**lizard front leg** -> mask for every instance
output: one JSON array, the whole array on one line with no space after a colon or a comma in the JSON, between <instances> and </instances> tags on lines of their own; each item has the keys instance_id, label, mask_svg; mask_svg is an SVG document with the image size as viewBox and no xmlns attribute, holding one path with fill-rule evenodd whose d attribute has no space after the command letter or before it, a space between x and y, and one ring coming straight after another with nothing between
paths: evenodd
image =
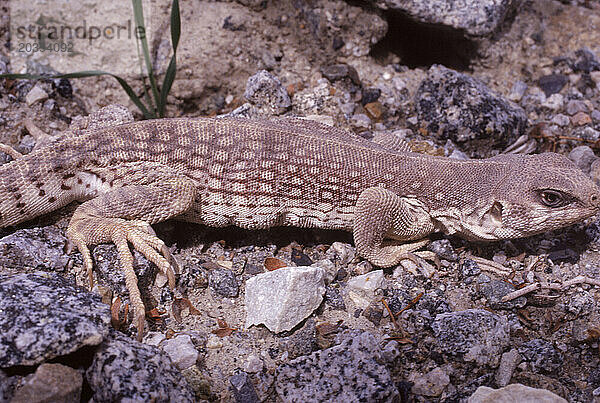
<instances>
[{"instance_id":1,"label":"lizard front leg","mask_svg":"<svg viewBox=\"0 0 600 403\"><path fill-rule=\"evenodd\" d=\"M93 282L92 271L93 264L88 245L111 242L116 245L122 267L124 271L126 284L134 311L139 340L143 334L145 310L137 284L137 278L133 269L133 258L128 243L156 265L167 277L171 288L175 287L175 279L172 266L175 262L163 241L155 235L150 225L178 215L188 210L194 201L196 190L193 182L186 178L175 177L163 180L147 185L124 186L101 195L80 205L76 210L67 228L67 237L83 255L84 264L92 286Z\"/></svg>"},{"instance_id":2,"label":"lizard front leg","mask_svg":"<svg viewBox=\"0 0 600 403\"><path fill-rule=\"evenodd\" d=\"M386 189L379 187L373 187L365 190L360 194L356 204L353 228L353 234L358 254L377 266L384 267L389 267L397 264L402 260L410 257L409 252L419 248L423 243L419 242L385 245L383 240L390 238L399 241L410 241L419 240L434 231L434 225L430 217L424 209L412 207L405 199Z\"/></svg>"}]
</instances>

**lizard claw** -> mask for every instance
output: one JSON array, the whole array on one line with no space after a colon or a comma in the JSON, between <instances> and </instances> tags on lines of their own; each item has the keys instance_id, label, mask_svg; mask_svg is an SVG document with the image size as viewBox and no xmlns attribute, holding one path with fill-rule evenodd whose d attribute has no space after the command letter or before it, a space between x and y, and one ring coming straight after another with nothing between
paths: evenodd
<instances>
[{"instance_id":1,"label":"lizard claw","mask_svg":"<svg viewBox=\"0 0 600 403\"><path fill-rule=\"evenodd\" d=\"M155 264L163 274L167 276L170 289L175 288L175 277L174 268L178 269L177 263L164 242L157 237L147 222L136 220L113 219L104 218L91 227L89 222L83 227L79 227L76 222L72 222L67 231L69 241L65 247L66 251L71 251L74 246L80 251L83 257L84 266L87 271L91 289L93 285L93 263L88 245L95 242L90 242L87 232L100 229L104 236L96 241L113 242L117 248L120 262L124 273L126 286L129 292L134 316L134 322L138 332L138 340L142 339L145 319L145 309L138 286L138 280L133 267L133 256L129 247L129 243L151 262Z\"/></svg>"}]
</instances>

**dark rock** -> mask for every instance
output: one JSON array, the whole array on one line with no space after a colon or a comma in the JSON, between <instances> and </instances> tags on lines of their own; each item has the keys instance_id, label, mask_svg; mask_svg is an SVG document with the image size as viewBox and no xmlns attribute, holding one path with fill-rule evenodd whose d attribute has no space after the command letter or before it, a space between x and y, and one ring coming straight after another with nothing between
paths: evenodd
<instances>
[{"instance_id":1,"label":"dark rock","mask_svg":"<svg viewBox=\"0 0 600 403\"><path fill-rule=\"evenodd\" d=\"M518 349L523 358L523 360L529 362L534 371L549 374L555 374L562 367L563 361L562 353L555 348L551 342L540 339L533 339L521 345Z\"/></svg>"},{"instance_id":2,"label":"dark rock","mask_svg":"<svg viewBox=\"0 0 600 403\"><path fill-rule=\"evenodd\" d=\"M313 264L313 262L310 258L310 257L305 254L300 250L296 249L292 249L291 254L291 259L294 264L298 266L309 266Z\"/></svg>"},{"instance_id":3,"label":"dark rock","mask_svg":"<svg viewBox=\"0 0 600 403\"><path fill-rule=\"evenodd\" d=\"M458 256L454 250L449 240L445 239L436 240L431 242L427 247L427 249L433 252L441 258L453 262L458 260Z\"/></svg>"},{"instance_id":4,"label":"dark rock","mask_svg":"<svg viewBox=\"0 0 600 403\"><path fill-rule=\"evenodd\" d=\"M504 148L514 141L524 133L527 122L527 117L524 110L493 92L481 82L467 75L446 68L440 65L435 65L430 68L427 76L421 83L417 92L415 102L419 121L426 126L428 130L439 144L445 144L448 138L458 144L473 157L488 157L492 155L490 148Z\"/></svg>"},{"instance_id":5,"label":"dark rock","mask_svg":"<svg viewBox=\"0 0 600 403\"><path fill-rule=\"evenodd\" d=\"M209 286L212 292L221 296L226 297L237 297L239 292L239 285L236 278L234 273L230 270L226 269L215 269L210 271L208 276L209 280Z\"/></svg>"},{"instance_id":6,"label":"dark rock","mask_svg":"<svg viewBox=\"0 0 600 403\"><path fill-rule=\"evenodd\" d=\"M235 32L236 31L245 31L246 29L245 25L244 25L243 21L239 21L236 19L231 15L229 16L228 16L224 19L222 27L223 29Z\"/></svg>"},{"instance_id":7,"label":"dark rock","mask_svg":"<svg viewBox=\"0 0 600 403\"><path fill-rule=\"evenodd\" d=\"M590 50L586 48L582 48L575 52L576 59L572 62L571 68L576 72L591 73L589 72L600 70L600 63L597 59L595 54Z\"/></svg>"},{"instance_id":8,"label":"dark rock","mask_svg":"<svg viewBox=\"0 0 600 403\"><path fill-rule=\"evenodd\" d=\"M470 259L464 259L460 266L463 277L468 277L477 275L481 273L481 269L479 267L476 262Z\"/></svg>"},{"instance_id":9,"label":"dark rock","mask_svg":"<svg viewBox=\"0 0 600 403\"><path fill-rule=\"evenodd\" d=\"M167 354L157 347L143 344L128 338L120 333L112 330L110 334L95 353L91 366L86 370L86 378L94 394L93 400L97 402L130 401L151 401L194 402L194 395L181 373L172 363Z\"/></svg>"},{"instance_id":10,"label":"dark rock","mask_svg":"<svg viewBox=\"0 0 600 403\"><path fill-rule=\"evenodd\" d=\"M337 50L336 51L342 48L345 44L345 42L341 37L337 36L333 38L332 45L333 50Z\"/></svg>"},{"instance_id":11,"label":"dark rock","mask_svg":"<svg viewBox=\"0 0 600 403\"><path fill-rule=\"evenodd\" d=\"M101 302L100 297L73 285L57 274L33 273L32 274L0 275L0 350L0 369L18 365L33 365L55 357L72 353L82 347L99 344L108 333L110 320L109 307Z\"/></svg>"},{"instance_id":12,"label":"dark rock","mask_svg":"<svg viewBox=\"0 0 600 403\"><path fill-rule=\"evenodd\" d=\"M59 95L66 98L71 98L73 94L73 89L69 80L65 78L61 78L59 79L53 79L52 81L52 85Z\"/></svg>"},{"instance_id":13,"label":"dark rock","mask_svg":"<svg viewBox=\"0 0 600 403\"><path fill-rule=\"evenodd\" d=\"M494 367L498 364L504 347L508 346L510 338L510 327L505 317L480 309L471 309L463 311L437 315L432 325L441 352L461 357L465 361L469 362L473 361L480 365L488 365Z\"/></svg>"},{"instance_id":14,"label":"dark rock","mask_svg":"<svg viewBox=\"0 0 600 403\"><path fill-rule=\"evenodd\" d=\"M361 85L360 80L357 72L355 68L346 64L338 64L326 66L321 68L321 72L328 80L332 82L340 80L345 78L349 78L355 85Z\"/></svg>"},{"instance_id":15,"label":"dark rock","mask_svg":"<svg viewBox=\"0 0 600 403\"><path fill-rule=\"evenodd\" d=\"M579 259L579 254L573 250L569 248L563 248L565 249L551 250L548 255L548 259L552 260L553 263L557 264L565 262L575 264Z\"/></svg>"},{"instance_id":16,"label":"dark rock","mask_svg":"<svg viewBox=\"0 0 600 403\"><path fill-rule=\"evenodd\" d=\"M383 316L383 310L382 305L380 301L373 301L363 310L362 315L376 326L380 326L379 325Z\"/></svg>"},{"instance_id":17,"label":"dark rock","mask_svg":"<svg viewBox=\"0 0 600 403\"><path fill-rule=\"evenodd\" d=\"M593 98L593 91L597 86L595 81L591 78L590 74L585 73L584 72L576 83L574 87L588 98Z\"/></svg>"},{"instance_id":18,"label":"dark rock","mask_svg":"<svg viewBox=\"0 0 600 403\"><path fill-rule=\"evenodd\" d=\"M553 74L541 77L538 81L538 86L540 87L547 97L553 94L560 92L563 87L565 86L568 81L568 77L564 75L560 74Z\"/></svg>"},{"instance_id":19,"label":"dark rock","mask_svg":"<svg viewBox=\"0 0 600 403\"><path fill-rule=\"evenodd\" d=\"M337 336L339 344L330 348L301 357L279 366L275 388L280 399L287 402L314 401L316 396L321 401L367 401L390 402L398 397L398 392L388 370L385 365L379 339L367 332L355 331L347 331Z\"/></svg>"},{"instance_id":20,"label":"dark rock","mask_svg":"<svg viewBox=\"0 0 600 403\"><path fill-rule=\"evenodd\" d=\"M0 266L4 270L11 270L22 272L26 269L56 271L64 271L71 258L64 252L64 248L67 241L62 231L53 226L48 227L24 229L17 231L12 234L0 239Z\"/></svg>"},{"instance_id":21,"label":"dark rock","mask_svg":"<svg viewBox=\"0 0 600 403\"><path fill-rule=\"evenodd\" d=\"M526 296L522 296L509 301L503 302L501 300L504 296L516 290L514 286L504 281L494 280L481 285L481 292L488 301L488 305L493 309L506 309L521 308L525 306L527 302Z\"/></svg>"},{"instance_id":22,"label":"dark rock","mask_svg":"<svg viewBox=\"0 0 600 403\"><path fill-rule=\"evenodd\" d=\"M233 375L230 379L230 384L231 384L235 399L237 403L259 403L260 401L256 392L253 384L247 373L243 372Z\"/></svg>"},{"instance_id":23,"label":"dark rock","mask_svg":"<svg viewBox=\"0 0 600 403\"><path fill-rule=\"evenodd\" d=\"M512 4L511 0L469 0L457 2L452 0L432 0L428 1L410 0L384 0L370 1L381 8L395 10L406 14L416 21L427 24L435 24L450 27L475 37L486 36L494 32L504 20L510 9Z\"/></svg>"},{"instance_id":24,"label":"dark rock","mask_svg":"<svg viewBox=\"0 0 600 403\"><path fill-rule=\"evenodd\" d=\"M378 100L381 94L381 90L378 88L366 88L362 90L362 96L361 103L364 107L367 104L374 102Z\"/></svg>"}]
</instances>

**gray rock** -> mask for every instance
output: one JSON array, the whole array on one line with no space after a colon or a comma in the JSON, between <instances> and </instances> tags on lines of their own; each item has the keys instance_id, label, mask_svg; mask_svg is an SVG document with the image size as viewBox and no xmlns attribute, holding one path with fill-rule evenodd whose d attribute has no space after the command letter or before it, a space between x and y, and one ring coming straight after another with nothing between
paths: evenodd
<instances>
[{"instance_id":1,"label":"gray rock","mask_svg":"<svg viewBox=\"0 0 600 403\"><path fill-rule=\"evenodd\" d=\"M563 363L563 356L561 352L557 350L551 342L540 339L533 339L521 345L518 349L523 358L523 360L529 362L533 370L548 374L556 373Z\"/></svg>"},{"instance_id":2,"label":"gray rock","mask_svg":"<svg viewBox=\"0 0 600 403\"><path fill-rule=\"evenodd\" d=\"M357 113L359 114L355 114L350 118L350 122L353 127L359 129L366 129L370 128L371 123L371 119L365 114L361 113Z\"/></svg>"},{"instance_id":3,"label":"gray rock","mask_svg":"<svg viewBox=\"0 0 600 403\"><path fill-rule=\"evenodd\" d=\"M469 403L567 403L567 401L559 396L547 390L533 388L519 384L512 384L499 389L494 389L484 386L479 387L476 391L467 401Z\"/></svg>"},{"instance_id":4,"label":"gray rock","mask_svg":"<svg viewBox=\"0 0 600 403\"><path fill-rule=\"evenodd\" d=\"M209 279L209 286L212 292L221 296L226 297L237 297L239 292L239 285L233 271L226 269L214 269L209 272L208 281Z\"/></svg>"},{"instance_id":5,"label":"gray rock","mask_svg":"<svg viewBox=\"0 0 600 403\"><path fill-rule=\"evenodd\" d=\"M291 107L291 101L287 92L278 78L265 70L262 70L249 78L247 84L244 96L248 101L260 107L266 107L276 114L281 114Z\"/></svg>"},{"instance_id":6,"label":"gray rock","mask_svg":"<svg viewBox=\"0 0 600 403\"><path fill-rule=\"evenodd\" d=\"M365 274L353 277L348 281L347 286L350 289L357 291L369 293L373 293L376 289L381 288L384 280L384 274L383 270L377 270Z\"/></svg>"},{"instance_id":7,"label":"gray rock","mask_svg":"<svg viewBox=\"0 0 600 403\"><path fill-rule=\"evenodd\" d=\"M508 385L517 366L521 361L521 357L517 349L512 348L510 351L503 353L500 362L500 364L496 372L495 377L496 384L501 387Z\"/></svg>"},{"instance_id":8,"label":"gray rock","mask_svg":"<svg viewBox=\"0 0 600 403\"><path fill-rule=\"evenodd\" d=\"M560 94L556 93L549 96L542 104L542 106L549 109L553 111L558 111L558 110L563 108L564 104L564 97Z\"/></svg>"},{"instance_id":9,"label":"gray rock","mask_svg":"<svg viewBox=\"0 0 600 403\"><path fill-rule=\"evenodd\" d=\"M464 311L438 314L433 322L432 327L441 351L448 354L462 356L463 360L469 362L473 361L480 365L497 366L503 349L508 345L510 338L510 327L505 317L484 310L476 309L470 309Z\"/></svg>"},{"instance_id":10,"label":"gray rock","mask_svg":"<svg viewBox=\"0 0 600 403\"><path fill-rule=\"evenodd\" d=\"M259 274L247 280L245 292L245 305L247 314L246 327L254 325L263 324L271 331L278 332L290 330L306 318L321 304L325 290L324 279L325 271L318 267L285 267L270 272Z\"/></svg>"},{"instance_id":11,"label":"gray rock","mask_svg":"<svg viewBox=\"0 0 600 403\"><path fill-rule=\"evenodd\" d=\"M445 388L450 383L450 379L447 373L441 368L437 367L426 374L415 379L411 389L412 393L419 395L433 397L441 395Z\"/></svg>"},{"instance_id":12,"label":"gray rock","mask_svg":"<svg viewBox=\"0 0 600 403\"><path fill-rule=\"evenodd\" d=\"M588 175L590 173L592 164L598 159L593 150L588 146L582 146L584 145L573 148L567 157L572 161L583 171Z\"/></svg>"},{"instance_id":13,"label":"gray rock","mask_svg":"<svg viewBox=\"0 0 600 403\"><path fill-rule=\"evenodd\" d=\"M168 354L171 360L179 369L183 370L193 365L195 365L199 355L189 335L179 335L177 337L163 341L161 345L162 349Z\"/></svg>"},{"instance_id":14,"label":"gray rock","mask_svg":"<svg viewBox=\"0 0 600 403\"><path fill-rule=\"evenodd\" d=\"M384 364L379 340L373 335L367 332L353 331L347 331L337 336L339 344L327 349L315 352L310 355L300 357L280 366L277 371L277 378L275 387L278 395L284 402L318 401L367 401L390 402L398 397L398 392L388 370Z\"/></svg>"},{"instance_id":15,"label":"gray rock","mask_svg":"<svg viewBox=\"0 0 600 403\"><path fill-rule=\"evenodd\" d=\"M506 295L516 290L513 285L504 281L497 280L493 280L482 285L480 289L482 293L488 301L488 305L493 309L506 309L521 308L525 306L527 302L527 298L524 296L519 297L510 301L502 302L502 298Z\"/></svg>"},{"instance_id":16,"label":"gray rock","mask_svg":"<svg viewBox=\"0 0 600 403\"><path fill-rule=\"evenodd\" d=\"M569 125L571 121L569 117L563 114L559 113L552 117L552 123L553 123L559 126L564 127Z\"/></svg>"},{"instance_id":17,"label":"gray rock","mask_svg":"<svg viewBox=\"0 0 600 403\"><path fill-rule=\"evenodd\" d=\"M83 378L80 372L72 368L59 364L52 364L44 363L37 368L34 374L26 377L21 383L20 387L16 390L11 403L23 403L68 402L76 402L80 401L83 381Z\"/></svg>"},{"instance_id":18,"label":"gray rock","mask_svg":"<svg viewBox=\"0 0 600 403\"><path fill-rule=\"evenodd\" d=\"M384 8L397 10L407 14L412 18L422 23L443 25L460 30L471 36L486 36L495 31L505 18L511 6L511 0L464 0L460 1L446 0L432 0L428 1L410 0L377 0L372 2Z\"/></svg>"},{"instance_id":19,"label":"gray rock","mask_svg":"<svg viewBox=\"0 0 600 403\"><path fill-rule=\"evenodd\" d=\"M588 113L589 109L585 102L581 100L571 100L567 103L566 107L566 111L568 114L572 116L580 112Z\"/></svg>"},{"instance_id":20,"label":"gray rock","mask_svg":"<svg viewBox=\"0 0 600 403\"><path fill-rule=\"evenodd\" d=\"M435 140L442 145L449 139L456 143L472 157L487 157L491 156L489 148L504 148L513 142L524 133L527 122L527 117L525 111L516 105L493 92L481 82L469 76L444 67L440 65L434 65L429 70L427 77L422 81L416 94L416 109L420 123L426 125L429 132L436 136Z\"/></svg>"},{"instance_id":21,"label":"gray rock","mask_svg":"<svg viewBox=\"0 0 600 403\"><path fill-rule=\"evenodd\" d=\"M448 260L453 262L458 260L458 256L454 250L449 240L445 239L436 240L431 242L427 247L427 249L437 254L440 258Z\"/></svg>"},{"instance_id":22,"label":"gray rock","mask_svg":"<svg viewBox=\"0 0 600 403\"><path fill-rule=\"evenodd\" d=\"M256 392L253 384L247 373L241 372L230 377L230 382L234 395L236 403L258 403L261 401L258 396Z\"/></svg>"},{"instance_id":23,"label":"gray rock","mask_svg":"<svg viewBox=\"0 0 600 403\"><path fill-rule=\"evenodd\" d=\"M246 359L243 364L243 368L246 373L257 373L262 371L264 366L264 364L262 360L259 355L254 354L250 354Z\"/></svg>"},{"instance_id":24,"label":"gray rock","mask_svg":"<svg viewBox=\"0 0 600 403\"><path fill-rule=\"evenodd\" d=\"M0 266L4 270L12 270L21 272L27 269L57 271L64 271L70 259L68 255L64 253L64 247L67 241L62 231L53 226L41 228L34 228L18 230L0 240Z\"/></svg>"},{"instance_id":25,"label":"gray rock","mask_svg":"<svg viewBox=\"0 0 600 403\"><path fill-rule=\"evenodd\" d=\"M109 331L110 315L108 306L102 303L98 295L90 293L79 287L74 286L57 274L33 273L34 274L0 275L0 350L0 367L4 368L17 365L33 365L58 356L69 354L85 346L99 345Z\"/></svg>"},{"instance_id":26,"label":"gray rock","mask_svg":"<svg viewBox=\"0 0 600 403\"><path fill-rule=\"evenodd\" d=\"M95 353L91 366L86 370L86 378L94 394L93 398L95 402L130 401L152 401L195 402L194 395L181 373L173 364L165 352L158 348L137 342L114 330L110 334Z\"/></svg>"}]
</instances>

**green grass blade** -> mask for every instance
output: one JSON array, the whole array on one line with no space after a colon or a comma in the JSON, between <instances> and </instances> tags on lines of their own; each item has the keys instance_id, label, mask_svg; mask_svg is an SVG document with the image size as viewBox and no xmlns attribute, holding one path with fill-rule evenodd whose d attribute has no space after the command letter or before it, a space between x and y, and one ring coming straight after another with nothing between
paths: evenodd
<instances>
[{"instance_id":1,"label":"green grass blade","mask_svg":"<svg viewBox=\"0 0 600 403\"><path fill-rule=\"evenodd\" d=\"M110 76L116 79L132 101L140 110L146 119L151 119L156 117L156 114L150 112L131 88L124 79L114 74L100 70L89 70L63 74L51 75L19 74L0 74L0 78L9 79L50 79L63 78L67 79L72 78L81 78L106 75Z\"/></svg>"},{"instance_id":2,"label":"green grass blade","mask_svg":"<svg viewBox=\"0 0 600 403\"><path fill-rule=\"evenodd\" d=\"M143 9L141 0L132 0L136 29L141 26L143 29L143 35L140 35L140 40L142 47L142 51L144 58L154 100L154 105L153 109L156 114L159 101L159 94L158 89L154 75L147 39L146 27L144 21Z\"/></svg>"},{"instance_id":3,"label":"green grass blade","mask_svg":"<svg viewBox=\"0 0 600 403\"><path fill-rule=\"evenodd\" d=\"M158 112L159 116L164 117L168 93L169 93L175 78L176 72L176 53L178 44L180 37L181 24L180 19L180 13L178 0L173 0L171 14L171 34L173 54L166 72L160 92L160 98L158 106Z\"/></svg>"}]
</instances>

